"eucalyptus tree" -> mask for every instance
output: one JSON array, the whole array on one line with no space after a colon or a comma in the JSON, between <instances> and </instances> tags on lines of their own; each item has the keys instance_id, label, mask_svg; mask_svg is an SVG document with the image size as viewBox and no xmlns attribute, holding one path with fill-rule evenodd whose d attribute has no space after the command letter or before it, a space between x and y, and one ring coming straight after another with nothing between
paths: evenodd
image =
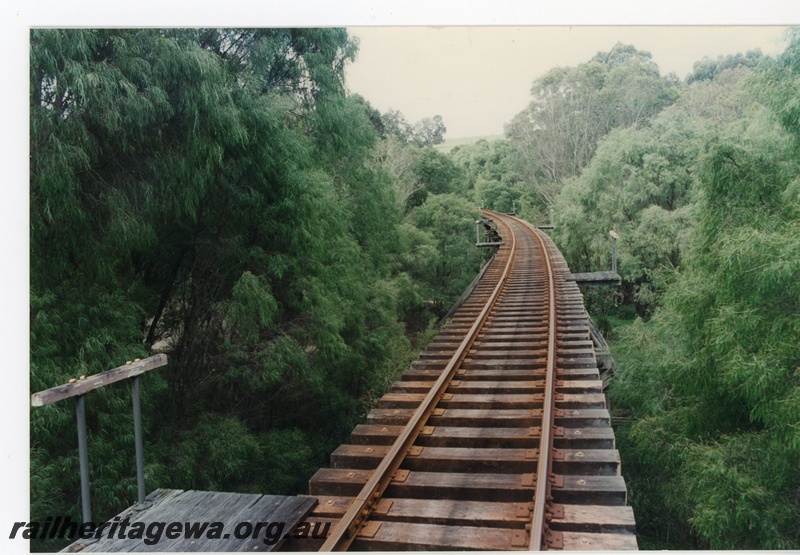
<instances>
[{"instance_id":1,"label":"eucalyptus tree","mask_svg":"<svg viewBox=\"0 0 800 555\"><path fill-rule=\"evenodd\" d=\"M798 374L800 328L799 283L800 238L800 167L796 161L800 131L796 95L800 67L797 63L798 36L795 32L785 53L754 73L750 85L765 105L751 107L744 116L707 142L697 168L697 225L678 278L669 286L651 322L638 322L625 330L617 348L620 364L611 393L613 403L630 414L634 423L618 436L635 506L641 506L656 524L645 532L647 546L724 549L797 549L800 545L799 517L800 401ZM666 537L666 529L677 530L679 536Z\"/></svg>"},{"instance_id":2,"label":"eucalyptus tree","mask_svg":"<svg viewBox=\"0 0 800 555\"><path fill-rule=\"evenodd\" d=\"M696 81L701 81L706 80L711 81L715 79L723 72L729 69L740 68L754 68L767 60L760 49L747 51L744 55L740 52L734 55L719 55L715 61L707 56L693 64L693 71L686 78L686 83L690 84Z\"/></svg>"},{"instance_id":3,"label":"eucalyptus tree","mask_svg":"<svg viewBox=\"0 0 800 555\"><path fill-rule=\"evenodd\" d=\"M430 195L423 204L414 208L411 217L416 227L428 236L427 240L421 239L413 274L423 284L426 297L433 306L435 316L441 318L469 284L479 269L482 254L474 245L474 222L480 215L472 203L454 193Z\"/></svg>"},{"instance_id":4,"label":"eucalyptus tree","mask_svg":"<svg viewBox=\"0 0 800 555\"><path fill-rule=\"evenodd\" d=\"M553 204L565 179L576 176L590 162L599 139L615 128L634 126L645 122L674 100L677 92L677 79L670 76L662 77L650 54L628 45L617 44L611 51L599 53L588 62L575 67L553 69L535 81L531 89L532 99L527 108L515 116L507 126L505 132L516 152L516 161L520 172L526 180L542 197L547 204Z\"/></svg>"},{"instance_id":5,"label":"eucalyptus tree","mask_svg":"<svg viewBox=\"0 0 800 555\"><path fill-rule=\"evenodd\" d=\"M608 231L614 229L621 237L618 244L619 270L623 283L621 301L635 306L641 316L650 315L659 302L660 296L679 271L691 232L696 223L695 205L699 197L695 184L706 144L715 137L741 134L742 119L760 106L748 80L753 70L740 68L725 71L714 81L693 82L673 104L642 126L616 129L600 140L593 159L579 176L566 181L562 192L555 204L556 239L572 267L588 271L608 268L610 256Z\"/></svg>"},{"instance_id":6,"label":"eucalyptus tree","mask_svg":"<svg viewBox=\"0 0 800 555\"><path fill-rule=\"evenodd\" d=\"M413 139L413 126L408 122L403 114L397 110L390 109L382 115L383 123L383 127L387 138L393 138L402 143L406 143Z\"/></svg>"},{"instance_id":7,"label":"eucalyptus tree","mask_svg":"<svg viewBox=\"0 0 800 555\"><path fill-rule=\"evenodd\" d=\"M424 118L415 124L413 137L415 142L423 146L430 146L443 143L445 134L447 130L442 118L440 115L436 115L432 118Z\"/></svg>"}]
</instances>

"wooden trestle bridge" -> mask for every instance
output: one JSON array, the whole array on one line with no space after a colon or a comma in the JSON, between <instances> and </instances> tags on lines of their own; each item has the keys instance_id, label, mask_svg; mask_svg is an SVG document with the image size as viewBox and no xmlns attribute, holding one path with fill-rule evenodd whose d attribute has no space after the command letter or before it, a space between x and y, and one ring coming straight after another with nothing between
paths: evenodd
<instances>
[{"instance_id":1,"label":"wooden trestle bridge","mask_svg":"<svg viewBox=\"0 0 800 555\"><path fill-rule=\"evenodd\" d=\"M310 480L310 494L319 500L308 519L331 519L336 523L320 550L444 550L455 549L502 550L636 550L633 512L626 504L627 493L599 375L583 299L560 252L545 234L518 218L486 211L496 224L503 242L475 290L434 340L352 434L352 444L341 445L331 456L331 469L320 469Z\"/></svg>"},{"instance_id":2,"label":"wooden trestle bridge","mask_svg":"<svg viewBox=\"0 0 800 555\"><path fill-rule=\"evenodd\" d=\"M635 524L620 466L582 295L558 249L544 232L514 217L485 210L502 241L475 288L438 335L368 415L367 422L354 428L351 443L340 446L331 456L331 468L320 469L310 480L309 495L292 504L294 522L330 523L328 538L289 538L272 548L287 550L619 550L636 549ZM72 544L72 550L265 550L263 542L165 544L155 547L137 543L102 540L91 545ZM181 497L172 490L158 490L149 496L150 508L141 502L130 510L180 514L167 501ZM258 520L266 506L276 507L285 501L256 499L243 502L239 515ZM215 509L195 500L183 514L216 515ZM229 509L236 504L235 494L210 495Z\"/></svg>"}]
</instances>

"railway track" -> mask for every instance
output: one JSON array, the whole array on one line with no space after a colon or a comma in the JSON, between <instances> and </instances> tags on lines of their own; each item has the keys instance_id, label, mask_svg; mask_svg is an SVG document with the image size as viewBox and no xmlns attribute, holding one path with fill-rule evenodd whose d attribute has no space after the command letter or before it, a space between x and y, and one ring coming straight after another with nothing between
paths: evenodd
<instances>
[{"instance_id":1,"label":"railway track","mask_svg":"<svg viewBox=\"0 0 800 555\"><path fill-rule=\"evenodd\" d=\"M351 444L342 445L331 455L332 468L319 470L310 481L310 493L320 499L309 519L335 523L320 550L537 550L541 549L594 550L636 549L632 509L625 506L627 494L599 376L582 297L575 283L564 281L568 266L548 237L528 224L510 216L490 212L504 241L472 295L368 416L367 423L354 428Z\"/></svg>"}]
</instances>

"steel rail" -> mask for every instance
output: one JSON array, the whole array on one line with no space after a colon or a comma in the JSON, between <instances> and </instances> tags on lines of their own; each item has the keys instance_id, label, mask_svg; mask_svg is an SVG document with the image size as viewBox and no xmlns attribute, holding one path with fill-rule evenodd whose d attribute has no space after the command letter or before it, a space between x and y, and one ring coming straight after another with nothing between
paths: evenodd
<instances>
[{"instance_id":1,"label":"steel rail","mask_svg":"<svg viewBox=\"0 0 800 555\"><path fill-rule=\"evenodd\" d=\"M547 547L545 536L547 503L551 493L550 473L552 466L554 414L556 315L556 297L554 276L549 252L540 232L530 224L517 218L512 218L518 222L529 228L541 245L546 263L549 287L549 332L547 365L539 451L539 459L537 463L536 484L534 492L534 505L531 526L529 550L538 551Z\"/></svg>"},{"instance_id":2,"label":"steel rail","mask_svg":"<svg viewBox=\"0 0 800 555\"><path fill-rule=\"evenodd\" d=\"M443 395L460 364L466 356L494 305L504 285L513 265L516 252L516 240L513 229L509 226L511 238L510 253L503 273L481 312L447 364L388 452L332 531L319 551L345 551L355 539L361 527L369 517L375 504L386 490L403 461L409 449L416 440L436 405Z\"/></svg>"}]
</instances>

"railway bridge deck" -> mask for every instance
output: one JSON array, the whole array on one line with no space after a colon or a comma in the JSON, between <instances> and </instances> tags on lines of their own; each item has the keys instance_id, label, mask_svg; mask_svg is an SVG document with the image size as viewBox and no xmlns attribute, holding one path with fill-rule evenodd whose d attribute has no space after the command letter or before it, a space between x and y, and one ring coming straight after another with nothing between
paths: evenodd
<instances>
[{"instance_id":1,"label":"railway bridge deck","mask_svg":"<svg viewBox=\"0 0 800 555\"><path fill-rule=\"evenodd\" d=\"M319 547L323 550L443 550L448 549L515 550L539 549L600 550L636 549L634 521L620 467L582 295L559 251L545 234L519 219L489 211L503 240L475 290L414 363L368 415L367 423L354 428L350 444L341 445L331 456L331 468L321 469L310 480L310 494L320 499L309 518L330 520L334 525L331 536Z\"/></svg>"},{"instance_id":2,"label":"railway bridge deck","mask_svg":"<svg viewBox=\"0 0 800 555\"><path fill-rule=\"evenodd\" d=\"M309 495L290 498L241 494L159 490L144 499L144 481L140 464L140 503L121 515L144 521L156 514L191 520L199 516L240 515L254 522L303 519L331 532L297 539L290 531L270 545L225 529L224 541L150 543L141 541L75 542L66 551L112 551L193 550L207 551L324 550L636 550L635 519L627 497L589 322L579 287L557 248L544 232L512 216L485 211L497 227L496 252L471 292L434 339L352 433L351 442L338 447L331 456L331 467L321 469L310 479ZM137 375L167 363L164 354L34 395L31 404L40 405L76 396L80 437L83 394L95 388ZM87 479L83 485L84 521L90 520ZM138 386L134 383L134 415L138 406ZM88 463L81 457L81 472L88 477Z\"/></svg>"}]
</instances>

